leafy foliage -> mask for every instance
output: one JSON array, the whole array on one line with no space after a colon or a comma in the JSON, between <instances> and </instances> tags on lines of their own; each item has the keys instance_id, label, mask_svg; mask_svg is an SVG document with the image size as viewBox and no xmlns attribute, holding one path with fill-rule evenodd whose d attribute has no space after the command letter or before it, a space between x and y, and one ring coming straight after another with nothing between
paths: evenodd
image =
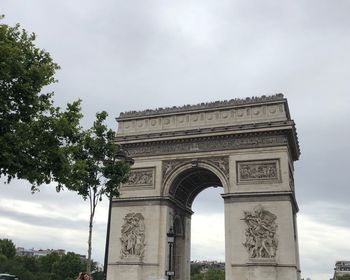
<instances>
[{"instance_id":1,"label":"leafy foliage","mask_svg":"<svg viewBox=\"0 0 350 280\"><path fill-rule=\"evenodd\" d=\"M202 269L202 265L200 264L195 263L191 263L190 272L191 270L191 276L198 274L199 274Z\"/></svg>"},{"instance_id":2,"label":"leafy foliage","mask_svg":"<svg viewBox=\"0 0 350 280\"><path fill-rule=\"evenodd\" d=\"M214 267L208 267L208 268L203 270L203 269L202 265L198 264L191 264L191 280L224 280L225 278L225 271L221 269Z\"/></svg>"},{"instance_id":3,"label":"leafy foliage","mask_svg":"<svg viewBox=\"0 0 350 280\"><path fill-rule=\"evenodd\" d=\"M209 268L207 272L207 274L206 279L209 280L224 280L225 278L225 272L223 270L214 268Z\"/></svg>"},{"instance_id":4,"label":"leafy foliage","mask_svg":"<svg viewBox=\"0 0 350 280\"><path fill-rule=\"evenodd\" d=\"M2 255L6 257L7 259L11 259L15 256L16 252L16 249L14 244L11 240L7 239L0 239L0 255Z\"/></svg>"},{"instance_id":5,"label":"leafy foliage","mask_svg":"<svg viewBox=\"0 0 350 280\"><path fill-rule=\"evenodd\" d=\"M81 270L81 263L80 256L74 253L70 252L67 253L60 258L58 262L55 262L53 266L52 267L52 271L57 277L57 279L66 279L71 278L77 275L78 275Z\"/></svg>"},{"instance_id":6,"label":"leafy foliage","mask_svg":"<svg viewBox=\"0 0 350 280\"><path fill-rule=\"evenodd\" d=\"M60 68L52 59L49 53L36 47L34 43L35 39L35 33L29 34L18 25L11 27L5 24L0 24L0 170L0 176L5 176L9 183L13 178L26 179L31 183L33 191L37 190L37 186L45 183L56 182L58 191L65 187L76 192L90 202L90 210L87 271L91 271L91 244L93 221L97 204L106 195L110 197L119 195L118 186L126 180L130 167L129 163L119 160L123 154L119 147L114 143L115 133L104 124L107 116L106 112L98 113L91 129L83 131L80 125L81 115L80 100L67 105L64 111L53 105L53 93L42 93L43 88L55 82L54 73ZM25 261L21 266L27 271ZM29 279L31 275L27 275L24 279ZM54 266L58 265L56 261Z\"/></svg>"},{"instance_id":7,"label":"leafy foliage","mask_svg":"<svg viewBox=\"0 0 350 280\"><path fill-rule=\"evenodd\" d=\"M92 269L89 266L91 258L91 252L92 248L91 244L93 223L95 212L98 202L102 200L104 195L111 197L119 195L118 186L127 180L127 176L130 169L130 162L126 162L127 155L115 143L115 132L107 127L104 122L108 116L106 112L96 113L96 120L91 128L83 132L75 144L70 163L71 168L69 178L65 185L68 189L75 191L85 199L89 199L90 212L89 225L87 273Z\"/></svg>"},{"instance_id":8,"label":"leafy foliage","mask_svg":"<svg viewBox=\"0 0 350 280\"><path fill-rule=\"evenodd\" d=\"M17 256L11 259L0 261L0 273L8 273L16 275L21 279L32 280L75 280L80 271L84 271L86 264L85 262L80 260L80 255L70 252L65 255L59 255L55 253L52 253L45 256L36 257L32 256ZM94 262L93 268L98 270L98 273L100 273Z\"/></svg>"},{"instance_id":9,"label":"leafy foliage","mask_svg":"<svg viewBox=\"0 0 350 280\"><path fill-rule=\"evenodd\" d=\"M49 53L36 47L34 43L36 37L34 33L29 34L18 25L11 27L5 24L0 24L0 147L0 175L7 177L8 182L15 177L28 180L33 186L33 190L38 185L52 181L61 182L69 169L69 162L67 158L71 144L75 142L80 129L79 123L82 116L80 110L80 100L67 105L65 112L52 104L53 93L42 93L42 88L56 82L54 75L59 66L52 59Z\"/></svg>"},{"instance_id":10,"label":"leafy foliage","mask_svg":"<svg viewBox=\"0 0 350 280\"><path fill-rule=\"evenodd\" d=\"M102 199L103 195L114 196L119 196L118 188L120 183L126 182L130 166L125 160L119 160L120 156L124 157L120 147L115 144L115 132L107 127L104 123L108 115L104 110L103 112L96 114L96 120L91 128L83 132L80 138L75 145L71 165L72 166L71 173L69 177L70 181L66 182L66 186L71 190L75 191L85 199L92 197L94 205Z\"/></svg>"}]
</instances>

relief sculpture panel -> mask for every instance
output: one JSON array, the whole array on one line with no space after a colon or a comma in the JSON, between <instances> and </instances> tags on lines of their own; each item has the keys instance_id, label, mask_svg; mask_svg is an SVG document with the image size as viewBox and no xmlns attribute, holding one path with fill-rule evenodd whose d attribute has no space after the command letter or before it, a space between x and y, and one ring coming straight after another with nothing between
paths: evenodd
<instances>
[{"instance_id":1,"label":"relief sculpture panel","mask_svg":"<svg viewBox=\"0 0 350 280\"><path fill-rule=\"evenodd\" d=\"M124 218L124 222L121 229L121 239L120 237L121 245L121 250L120 254L122 259L127 259L129 258L136 259L134 258L141 259L144 257L145 245L145 229L144 218L141 213L128 213Z\"/></svg>"},{"instance_id":2,"label":"relief sculpture panel","mask_svg":"<svg viewBox=\"0 0 350 280\"><path fill-rule=\"evenodd\" d=\"M248 183L265 183L267 182L272 183L276 183L280 182L280 178L279 161L277 160L264 160L260 161L253 161L237 162L237 183L241 184Z\"/></svg>"},{"instance_id":3,"label":"relief sculpture panel","mask_svg":"<svg viewBox=\"0 0 350 280\"><path fill-rule=\"evenodd\" d=\"M276 236L277 225L276 222L276 215L266 210L263 207L259 206L251 212L244 212L244 218L241 220L244 220L247 226L245 233L246 239L245 243L243 243L247 250L250 258L254 259L259 258L268 258L270 259L275 257L278 245L278 242Z\"/></svg>"},{"instance_id":4,"label":"relief sculpture panel","mask_svg":"<svg viewBox=\"0 0 350 280\"><path fill-rule=\"evenodd\" d=\"M131 170L129 176L128 181L122 186L125 187L133 187L154 186L154 168L144 168L140 169L135 169Z\"/></svg>"}]
</instances>

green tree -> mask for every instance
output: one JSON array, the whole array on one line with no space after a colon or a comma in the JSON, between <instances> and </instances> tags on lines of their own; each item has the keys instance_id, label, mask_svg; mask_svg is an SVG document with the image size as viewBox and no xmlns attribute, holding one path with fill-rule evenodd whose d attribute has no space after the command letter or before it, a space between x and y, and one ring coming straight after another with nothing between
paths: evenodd
<instances>
[{"instance_id":1,"label":"green tree","mask_svg":"<svg viewBox=\"0 0 350 280\"><path fill-rule=\"evenodd\" d=\"M39 270L38 263L38 259L34 257L34 258L30 256L25 256L21 258L23 263L23 267L27 270L33 272L38 272Z\"/></svg>"},{"instance_id":2,"label":"green tree","mask_svg":"<svg viewBox=\"0 0 350 280\"><path fill-rule=\"evenodd\" d=\"M215 268L209 268L206 274L206 280L224 280L225 278L225 272L223 270Z\"/></svg>"},{"instance_id":3,"label":"green tree","mask_svg":"<svg viewBox=\"0 0 350 280\"><path fill-rule=\"evenodd\" d=\"M56 182L58 191L65 187L75 191L85 199L89 199L90 207L87 272L91 271L91 243L93 223L96 206L103 196L118 196L118 185L126 180L129 169L129 164L118 160L122 152L114 142L115 133L103 124L107 116L105 112L97 114L97 119L91 129L83 131L80 125L81 115L80 100L67 105L64 111L53 105L53 93L43 93L41 89L55 82L54 74L60 68L52 59L49 53L35 46L35 33L29 34L18 25L11 27L5 24L0 24L0 172L0 176L5 176L9 183L13 178L26 179L31 183L34 192L38 186L45 183Z\"/></svg>"},{"instance_id":4,"label":"green tree","mask_svg":"<svg viewBox=\"0 0 350 280\"><path fill-rule=\"evenodd\" d=\"M33 191L40 184L56 181L60 184L69 169L68 159L69 147L75 141L80 129L79 124L82 116L80 110L80 100L67 105L65 112L53 105L53 93L42 93L43 88L55 82L54 73L60 68L52 59L49 53L36 47L34 33L29 34L18 25L11 27L5 24L0 24L0 148L0 176L5 176L9 182L12 178L27 179L32 185Z\"/></svg>"},{"instance_id":5,"label":"green tree","mask_svg":"<svg viewBox=\"0 0 350 280\"><path fill-rule=\"evenodd\" d=\"M121 150L115 143L115 132L107 127L104 123L108 115L106 112L96 113L96 119L91 128L83 132L80 138L75 146L73 156L71 160L70 180L65 184L68 189L75 191L85 199L88 199L90 211L89 220L88 249L87 272L91 273L91 267L92 235L94 216L98 202L102 200L103 196L113 197L120 195L118 190L120 183L126 182L132 159L127 157L126 153Z\"/></svg>"},{"instance_id":6,"label":"green tree","mask_svg":"<svg viewBox=\"0 0 350 280\"><path fill-rule=\"evenodd\" d=\"M92 276L93 280L103 280L104 278L104 273L101 269L101 271L96 271L92 273Z\"/></svg>"},{"instance_id":7,"label":"green tree","mask_svg":"<svg viewBox=\"0 0 350 280\"><path fill-rule=\"evenodd\" d=\"M202 269L202 265L197 263L191 263L190 269L191 273L191 276L198 274L199 274Z\"/></svg>"},{"instance_id":8,"label":"green tree","mask_svg":"<svg viewBox=\"0 0 350 280\"><path fill-rule=\"evenodd\" d=\"M39 268L41 272L43 272L52 273L53 271L54 266L58 263L61 257L55 252L51 252L53 253L48 254L45 256L41 256L38 260L39 264Z\"/></svg>"},{"instance_id":9,"label":"green tree","mask_svg":"<svg viewBox=\"0 0 350 280\"><path fill-rule=\"evenodd\" d=\"M16 256L15 258L9 259L5 262L4 263L0 263L0 272L4 272L16 275L21 279L32 280L36 280L35 274L37 273L37 265L36 261L37 261L34 257L30 256Z\"/></svg>"},{"instance_id":10,"label":"green tree","mask_svg":"<svg viewBox=\"0 0 350 280\"><path fill-rule=\"evenodd\" d=\"M191 280L205 280L205 275L200 273L198 274L194 274L192 277L191 275Z\"/></svg>"},{"instance_id":11,"label":"green tree","mask_svg":"<svg viewBox=\"0 0 350 280\"><path fill-rule=\"evenodd\" d=\"M79 272L83 270L86 262L80 260L80 255L70 252L65 255L59 255L56 253L51 253L45 256L41 256L37 257L33 256L16 256L9 258L2 254L0 254L0 273L8 273L16 275L21 279L30 280L74 280ZM99 280L101 270L96 262L93 262L93 269L97 272L93 275L96 276L96 280ZM11 240L5 242L13 244Z\"/></svg>"},{"instance_id":12,"label":"green tree","mask_svg":"<svg viewBox=\"0 0 350 280\"><path fill-rule=\"evenodd\" d=\"M209 267L206 271L202 271L202 266L199 264L191 264L191 280L224 280L225 278L225 274L224 270L213 267ZM193 265L193 270L192 268ZM200 267L199 269L197 268Z\"/></svg>"},{"instance_id":13,"label":"green tree","mask_svg":"<svg viewBox=\"0 0 350 280\"><path fill-rule=\"evenodd\" d=\"M0 255L4 255L5 257L9 259L13 258L16 254L16 250L15 245L12 241L13 240L5 239L0 239Z\"/></svg>"},{"instance_id":14,"label":"green tree","mask_svg":"<svg viewBox=\"0 0 350 280\"><path fill-rule=\"evenodd\" d=\"M80 257L79 255L72 252L68 252L68 253L64 255L60 258L58 262L55 262L53 268L53 272L56 276L52 279L58 280L75 279L81 270L81 262Z\"/></svg>"}]
</instances>

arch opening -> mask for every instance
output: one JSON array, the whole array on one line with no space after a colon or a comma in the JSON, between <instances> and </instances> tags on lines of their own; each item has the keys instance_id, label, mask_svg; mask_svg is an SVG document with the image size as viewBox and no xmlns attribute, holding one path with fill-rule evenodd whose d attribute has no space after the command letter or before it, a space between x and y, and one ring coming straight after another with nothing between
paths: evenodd
<instances>
[{"instance_id":1,"label":"arch opening","mask_svg":"<svg viewBox=\"0 0 350 280\"><path fill-rule=\"evenodd\" d=\"M177 202L179 207L173 207L172 224L175 234L175 241L173 253L172 253L174 262L175 272L175 280L179 280L190 279L191 249L191 214L193 214L192 207L197 196L205 190L213 188L221 187L223 193L225 188L222 181L224 180L222 174L214 166L199 161L197 165L187 164L182 166L173 172L172 177L169 183L168 195ZM184 208L189 211L184 212L183 213ZM203 260L208 257L203 256ZM224 250L224 245L222 249Z\"/></svg>"},{"instance_id":2,"label":"arch opening","mask_svg":"<svg viewBox=\"0 0 350 280\"><path fill-rule=\"evenodd\" d=\"M206 189L210 187L224 187L219 177L213 172L205 168L196 166L196 167L189 168L177 175L172 184L169 191L169 195L175 199L178 202L187 208L191 210L193 202L199 193Z\"/></svg>"},{"instance_id":3,"label":"arch opening","mask_svg":"<svg viewBox=\"0 0 350 280\"><path fill-rule=\"evenodd\" d=\"M204 261L208 261L208 265L214 268L222 268L225 261L225 240L224 209L224 204L221 196L223 189L219 188L208 188L199 193L192 206L192 209L194 213L191 218L191 263L195 263L203 265Z\"/></svg>"}]
</instances>

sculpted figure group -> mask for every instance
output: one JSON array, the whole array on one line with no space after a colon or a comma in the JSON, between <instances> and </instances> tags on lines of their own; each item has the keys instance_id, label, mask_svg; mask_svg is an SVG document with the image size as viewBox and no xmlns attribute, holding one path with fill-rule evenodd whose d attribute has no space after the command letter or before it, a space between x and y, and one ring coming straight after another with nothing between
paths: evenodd
<instances>
[{"instance_id":1,"label":"sculpted figure group","mask_svg":"<svg viewBox=\"0 0 350 280\"><path fill-rule=\"evenodd\" d=\"M277 170L275 165L273 164L258 165L250 164L245 164L247 165L242 165L240 171L240 175L241 179L247 180L250 179L270 179L277 178Z\"/></svg>"},{"instance_id":2,"label":"sculpted figure group","mask_svg":"<svg viewBox=\"0 0 350 280\"><path fill-rule=\"evenodd\" d=\"M247 248L250 258L274 258L276 255L276 251L278 246L278 242L275 235L276 235L277 225L275 221L277 217L269 211L265 210L261 207L259 207L252 212L244 212L244 218L241 220L244 220L248 226L245 233L246 237L246 241L242 244Z\"/></svg>"},{"instance_id":3,"label":"sculpted figure group","mask_svg":"<svg viewBox=\"0 0 350 280\"><path fill-rule=\"evenodd\" d=\"M153 183L153 178L152 171L131 171L129 176L128 181L126 185L152 185Z\"/></svg>"},{"instance_id":4,"label":"sculpted figure group","mask_svg":"<svg viewBox=\"0 0 350 280\"><path fill-rule=\"evenodd\" d=\"M127 258L131 256L135 256L143 259L144 254L145 244L145 231L144 218L141 213L128 213L124 218L124 223L121 230L121 239L120 237L122 247L121 250L121 259Z\"/></svg>"}]
</instances>

